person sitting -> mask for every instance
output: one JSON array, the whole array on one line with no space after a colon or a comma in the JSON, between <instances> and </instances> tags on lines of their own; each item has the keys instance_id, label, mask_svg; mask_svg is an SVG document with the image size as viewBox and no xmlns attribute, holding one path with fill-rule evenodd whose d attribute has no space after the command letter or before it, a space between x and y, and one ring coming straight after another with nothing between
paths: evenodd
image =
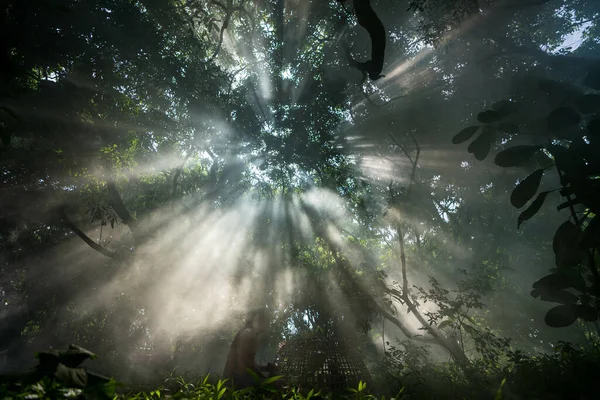
<instances>
[{"instance_id":1,"label":"person sitting","mask_svg":"<svg viewBox=\"0 0 600 400\"><path fill-rule=\"evenodd\" d=\"M269 320L266 309L258 309L248 313L245 324L242 330L237 333L230 347L223 374L236 388L240 389L258 384L255 377L247 371L248 369L254 372L261 380L267 378L262 372L267 372L272 373L275 369L275 365L270 363L265 366L258 365L255 360L258 343L258 336L265 331L268 326Z\"/></svg>"}]
</instances>

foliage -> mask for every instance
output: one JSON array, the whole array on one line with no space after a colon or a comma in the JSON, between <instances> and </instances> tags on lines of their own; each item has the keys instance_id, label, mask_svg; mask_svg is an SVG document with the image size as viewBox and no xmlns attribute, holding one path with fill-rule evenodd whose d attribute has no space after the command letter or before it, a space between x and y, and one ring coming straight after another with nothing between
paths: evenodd
<instances>
[{"instance_id":1,"label":"foliage","mask_svg":"<svg viewBox=\"0 0 600 400\"><path fill-rule=\"evenodd\" d=\"M181 333L185 320L164 323L166 303L182 293L211 292L194 278L201 270L182 260L207 240L250 243L247 248L230 247L215 261L211 274L238 268L236 278L250 278L247 259L269 264L264 275L278 278L283 270L300 278L277 323L278 333L347 330L357 327L377 335L378 302L392 304L379 283L395 273L396 264L386 259L391 225L383 221L387 180L416 182L400 208L402 235L418 257L410 257L409 272L437 277L413 299L437 304L427 315L430 326L464 346L473 363L489 374L503 362L507 342L491 327L537 329L518 286L507 283L507 264L536 266L543 261L544 242L535 232L507 234L505 213L496 198L515 182L509 172L503 181L487 173L474 178L444 165L433 169L430 156L447 142L448 121L463 120L488 96L511 98L474 113L478 122L462 130L452 142L469 142L468 151L483 161L501 141L533 134L525 121L542 102L505 93L507 77L515 71L548 72L570 81L598 50L597 1L563 2L559 11L548 1L417 0L406 2L377 2L389 34L389 80L365 93L347 73L342 49L347 39L359 49L361 36L336 2L291 3L278 0L178 1L33 1L6 3L0 18L3 40L0 44L0 249L0 291L4 305L0 312L0 368L18 361L31 348L74 340L109 356L104 369L117 372L127 367L144 378L187 357L189 367L200 370L229 339L231 326ZM550 324L565 326L577 320L597 320L597 281L591 266L596 255L595 176L589 173L578 181L572 167L581 168L581 150L571 150L572 128L586 126L583 160L594 167L595 137L598 133L599 73L593 69L582 81L590 90L550 104L543 118L546 130L529 144L516 143L495 159L503 166L526 166L529 176L520 181L509 200L518 209L530 205L518 220L529 226L559 188L546 188L553 158L568 183L561 186L572 199L563 206L585 216L561 225L553 243L558 274L535 284L533 295L561 304L548 314ZM494 269L484 279L500 288L496 298L514 302L519 321L495 318L505 310L492 306L482 313L483 296L449 290L458 266L474 260ZM451 382L460 394L476 381L452 364L432 366L433 378ZM430 367L417 362L426 350L405 343L391 354L414 375ZM310 213L296 203L312 191L330 192L327 211ZM269 209L255 219L224 222L215 216L238 210ZM559 48L564 37L579 30L582 46L575 54ZM225 387L209 380L212 386L190 396L218 397ZM563 89L545 79L538 87L552 99ZM167 250L155 243L175 230L180 237ZM417 155L399 138L407 132L414 137ZM258 278L257 283L275 300L274 285ZM61 369L59 376L82 380L82 373ZM394 90L406 90L407 99L388 101ZM139 395L158 398L169 392L160 388ZM228 226L232 234L214 234L210 226ZM177 275L185 275L177 287L163 289ZM404 155L412 161L412 174L403 168ZM423 45L432 44L440 51L424 52ZM56 373L42 381L54 386ZM496 395L500 383L487 387ZM385 108L371 100L379 95ZM419 163L419 142L425 151Z\"/></svg>"},{"instance_id":2,"label":"foliage","mask_svg":"<svg viewBox=\"0 0 600 400\"><path fill-rule=\"evenodd\" d=\"M557 191L566 199L556 209L570 209L570 219L562 224L555 233L553 243L555 262L554 273L534 282L531 295L542 300L561 304L548 311L545 318L547 325L553 327L565 327L574 323L578 318L590 322L597 321L600 307L600 277L595 259L600 248L600 220L597 216L600 206L600 187L598 181L600 170L597 155L600 150L600 142L596 128L600 110L600 103L595 93L579 93L559 82L540 80L539 89L549 95L561 97L570 106L560 106L549 112L538 132L532 132L546 138L546 145L510 145L495 156L496 165L503 167L535 166L533 171L516 185L510 197L511 204L516 208L521 208L536 197L518 217L517 227L537 214L550 193ZM519 125L502 121L519 112L519 103L504 100L492 105L493 110L484 111L478 115L478 120L486 124L481 128L505 131L507 138L518 141ZM468 148L479 161L487 158L494 138L488 134L482 143L483 132ZM555 168L558 175L560 187L552 190L539 191L543 177L550 168ZM457 144L468 140L476 132L476 127L467 127L453 137L453 143ZM598 67L590 69L583 84L594 89L595 78L600 72ZM514 129L502 129L500 123L514 125ZM536 155L541 156L534 161Z\"/></svg>"},{"instance_id":3,"label":"foliage","mask_svg":"<svg viewBox=\"0 0 600 400\"><path fill-rule=\"evenodd\" d=\"M395 385L401 385L407 398L426 399L446 398L451 399L478 398L539 398L550 399L573 398L593 398L597 389L593 377L600 364L599 342L596 337L586 347L580 347L564 342L559 342L552 353L527 355L522 352L504 348L501 356L495 363L495 367L490 369L488 363L476 359L468 370L458 369L454 363L437 363L432 360L427 349L416 347L408 341L398 342L398 347L392 346L387 358L396 364L387 363L387 374L380 377L390 389Z\"/></svg>"},{"instance_id":4,"label":"foliage","mask_svg":"<svg viewBox=\"0 0 600 400\"><path fill-rule=\"evenodd\" d=\"M52 350L41 352L36 355L39 362L35 370L29 373L4 376L0 376L0 397L5 398L16 397L31 395L35 398L67 398L80 394L86 397L102 399L111 399L115 396L116 384L115 380L88 371L79 365L88 358L94 359L96 355L76 345L70 345L68 349L63 351Z\"/></svg>"},{"instance_id":5,"label":"foliage","mask_svg":"<svg viewBox=\"0 0 600 400\"><path fill-rule=\"evenodd\" d=\"M559 342L551 354L527 355L519 351L504 349L502 360L497 359L495 368L489 368L487 363L475 361L468 370L458 369L454 363L434 363L427 348L408 341L399 342L397 347L391 346L377 380L385 383L377 396L361 381L355 388L348 388L346 397L352 399L430 399L443 398L452 399L475 398L539 398L550 399L573 398L593 398L597 390L594 375L600 366L600 342L593 335L587 347L576 346L566 342ZM274 385L280 377L268 379L252 387L239 390L230 386L227 381L211 375L207 375L196 381L171 374L162 385L146 391L132 390L116 394L116 381L112 379L98 390L92 391L92 386L81 388L71 382L47 375L38 375L32 380L29 374L21 374L10 377L10 382L3 380L0 386L0 395L4 398L84 398L95 399L104 398L127 399L204 399L219 400L244 398L306 400L320 398L337 398L330 394L318 392L309 388L279 387ZM74 346L63 352L47 352L52 356L71 365L92 354Z\"/></svg>"}]
</instances>

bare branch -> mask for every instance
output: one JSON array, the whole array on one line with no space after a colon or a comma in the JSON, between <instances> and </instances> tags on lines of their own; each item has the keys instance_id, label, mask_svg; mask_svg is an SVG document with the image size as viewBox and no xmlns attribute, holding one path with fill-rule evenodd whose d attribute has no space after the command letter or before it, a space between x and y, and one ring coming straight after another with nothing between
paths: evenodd
<instances>
[{"instance_id":1,"label":"bare branch","mask_svg":"<svg viewBox=\"0 0 600 400\"><path fill-rule=\"evenodd\" d=\"M203 63L209 63L213 61L216 57L220 51L222 46L224 35L224 31L229 28L229 24L234 13L239 12L243 13L248 19L250 23L253 37L255 28L253 19L249 13L244 7L243 3L235 8L233 5L233 0L227 0L227 4L224 4L216 0L212 0L212 4L216 5L225 11L225 19L220 29L219 40L216 48L214 54L207 60Z\"/></svg>"},{"instance_id":2,"label":"bare branch","mask_svg":"<svg viewBox=\"0 0 600 400\"><path fill-rule=\"evenodd\" d=\"M65 225L75 233L90 247L96 251L107 257L114 259L118 259L120 258L118 253L110 250L100 245L95 242L90 238L73 223L68 217L66 213L65 206L61 206L58 210L60 218Z\"/></svg>"}]
</instances>

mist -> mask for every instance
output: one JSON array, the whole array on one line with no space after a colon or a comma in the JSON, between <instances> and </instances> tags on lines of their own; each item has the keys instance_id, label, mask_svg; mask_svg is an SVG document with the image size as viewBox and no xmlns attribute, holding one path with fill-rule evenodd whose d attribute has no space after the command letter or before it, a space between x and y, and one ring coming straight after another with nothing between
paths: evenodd
<instances>
[{"instance_id":1,"label":"mist","mask_svg":"<svg viewBox=\"0 0 600 400\"><path fill-rule=\"evenodd\" d=\"M56 4L36 1L4 6L0 104L0 374L35 367L35 352L77 344L99 355L88 368L132 384L152 384L172 372L192 375L221 374L231 343L251 310L266 308L271 316L267 331L261 338L256 361L265 364L276 359L280 343L317 334L341 339L359 352L381 389L399 362L465 366L506 359L509 349L529 355L552 354L559 340L587 347L598 334L596 228L597 188L581 189L570 174L596 180L594 154L598 117L599 5L592 1L370 1L386 32L384 77L374 80L348 59L369 60L374 42L359 21L352 2L280 0L235 1L97 2L64 0ZM582 284L563 288L576 300L554 304L534 283L552 272L581 277ZM496 155L513 146L535 147L528 158L508 169ZM587 252L563 254L565 221L571 221ZM557 148L574 149L577 142L586 168L570 169ZM512 192L537 170L542 178L525 194ZM552 317L548 310L562 303L579 307L573 314ZM456 137L466 127L474 127L467 140ZM541 192L543 205L532 210Z\"/></svg>"}]
</instances>

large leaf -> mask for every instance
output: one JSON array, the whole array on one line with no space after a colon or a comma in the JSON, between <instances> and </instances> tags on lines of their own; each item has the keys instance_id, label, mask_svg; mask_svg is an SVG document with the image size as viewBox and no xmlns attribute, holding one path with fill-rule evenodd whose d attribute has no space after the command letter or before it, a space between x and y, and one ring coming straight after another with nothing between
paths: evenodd
<instances>
[{"instance_id":1,"label":"large leaf","mask_svg":"<svg viewBox=\"0 0 600 400\"><path fill-rule=\"evenodd\" d=\"M588 71L588 73L583 83L587 86L596 90L600 90L600 67L594 67Z\"/></svg>"},{"instance_id":2,"label":"large leaf","mask_svg":"<svg viewBox=\"0 0 600 400\"><path fill-rule=\"evenodd\" d=\"M547 116L548 128L550 132L559 132L572 127L576 126L581 120L581 115L571 108L567 107L559 107L554 110Z\"/></svg>"},{"instance_id":3,"label":"large leaf","mask_svg":"<svg viewBox=\"0 0 600 400\"><path fill-rule=\"evenodd\" d=\"M516 112L518 107L518 105L516 102L512 102L508 100L502 100L493 104L491 108L499 114L497 115L501 118L507 117L509 115Z\"/></svg>"},{"instance_id":4,"label":"large leaf","mask_svg":"<svg viewBox=\"0 0 600 400\"><path fill-rule=\"evenodd\" d=\"M443 329L450 326L454 323L454 320L450 319L448 319L443 321L438 325L438 329Z\"/></svg>"},{"instance_id":5,"label":"large leaf","mask_svg":"<svg viewBox=\"0 0 600 400\"><path fill-rule=\"evenodd\" d=\"M582 305L578 306L578 316L582 319L588 322L593 322L598 320L598 309L592 306L585 304L587 305Z\"/></svg>"},{"instance_id":6,"label":"large leaf","mask_svg":"<svg viewBox=\"0 0 600 400\"><path fill-rule=\"evenodd\" d=\"M578 316L579 312L577 305L560 305L549 310L545 317L545 321L548 326L553 327L566 327L572 325L576 320Z\"/></svg>"},{"instance_id":7,"label":"large leaf","mask_svg":"<svg viewBox=\"0 0 600 400\"><path fill-rule=\"evenodd\" d=\"M82 368L70 368L61 363L59 363L56 370L55 377L64 384L68 387L72 387L83 388L87 386L88 380L87 372Z\"/></svg>"},{"instance_id":8,"label":"large leaf","mask_svg":"<svg viewBox=\"0 0 600 400\"><path fill-rule=\"evenodd\" d=\"M70 344L68 350L59 352L60 356L60 362L66 366L70 368L74 368L78 366L87 359L92 359L97 358L95 354L79 346Z\"/></svg>"},{"instance_id":9,"label":"large leaf","mask_svg":"<svg viewBox=\"0 0 600 400\"><path fill-rule=\"evenodd\" d=\"M518 229L522 223L527 220L534 216L540 209L544 202L546 197L549 192L547 191L545 192L541 192L531 204L528 208L521 213L518 218Z\"/></svg>"},{"instance_id":10,"label":"large leaf","mask_svg":"<svg viewBox=\"0 0 600 400\"><path fill-rule=\"evenodd\" d=\"M489 153L491 149L491 145L495 137L495 129L490 126L485 126L482 128L482 132L468 147L469 153L473 153L476 159L480 161L486 158Z\"/></svg>"},{"instance_id":11,"label":"large leaf","mask_svg":"<svg viewBox=\"0 0 600 400\"><path fill-rule=\"evenodd\" d=\"M544 301L553 302L563 304L575 304L579 300L578 296L577 296L572 293L565 290L561 290L553 292L546 292L536 289L531 292L531 296L537 299Z\"/></svg>"},{"instance_id":12,"label":"large leaf","mask_svg":"<svg viewBox=\"0 0 600 400\"><path fill-rule=\"evenodd\" d=\"M600 246L600 218L597 214L587 225L584 231L582 241L582 246L589 247Z\"/></svg>"},{"instance_id":13,"label":"large leaf","mask_svg":"<svg viewBox=\"0 0 600 400\"><path fill-rule=\"evenodd\" d=\"M510 197L510 201L512 205L516 208L520 208L524 206L529 200L533 198L539 187L544 171L543 169L537 169L527 177L518 184L512 192Z\"/></svg>"},{"instance_id":14,"label":"large leaf","mask_svg":"<svg viewBox=\"0 0 600 400\"><path fill-rule=\"evenodd\" d=\"M455 144L459 144L464 142L470 139L476 133L479 128L479 126L470 126L468 127L463 129L457 134L452 138L452 143Z\"/></svg>"},{"instance_id":15,"label":"large leaf","mask_svg":"<svg viewBox=\"0 0 600 400\"><path fill-rule=\"evenodd\" d=\"M538 151L542 148L542 146L526 145L518 145L506 149L498 153L495 158L495 164L502 167L513 167L520 166L524 164Z\"/></svg>"},{"instance_id":16,"label":"large leaf","mask_svg":"<svg viewBox=\"0 0 600 400\"><path fill-rule=\"evenodd\" d=\"M548 145L548 150L552 155L554 157L557 168L571 176L575 176L580 174L585 166L585 162L577 152L572 149L568 149L562 146L558 145Z\"/></svg>"},{"instance_id":17,"label":"large leaf","mask_svg":"<svg viewBox=\"0 0 600 400\"><path fill-rule=\"evenodd\" d=\"M575 102L578 111L584 114L590 114L595 112L600 109L600 94L587 94L579 97Z\"/></svg>"},{"instance_id":18,"label":"large leaf","mask_svg":"<svg viewBox=\"0 0 600 400\"><path fill-rule=\"evenodd\" d=\"M578 239L581 233L580 229L570 221L566 221L560 225L555 234L553 240L553 249L555 256L555 260L557 268L561 269L566 267L578 265L581 259L581 253L577 246Z\"/></svg>"},{"instance_id":19,"label":"large leaf","mask_svg":"<svg viewBox=\"0 0 600 400\"><path fill-rule=\"evenodd\" d=\"M479 122L486 123L492 123L502 119L502 115L497 111L493 110L487 110L478 114L477 118Z\"/></svg>"},{"instance_id":20,"label":"large leaf","mask_svg":"<svg viewBox=\"0 0 600 400\"><path fill-rule=\"evenodd\" d=\"M56 350L49 350L47 351L43 351L36 354L36 359L37 357L39 363L38 368L46 373L54 373L57 366L60 361L60 353Z\"/></svg>"},{"instance_id":21,"label":"large leaf","mask_svg":"<svg viewBox=\"0 0 600 400\"><path fill-rule=\"evenodd\" d=\"M571 284L568 275L561 273L555 273L546 276L533 283L532 287L540 292L546 293L553 292L571 287Z\"/></svg>"},{"instance_id":22,"label":"large leaf","mask_svg":"<svg viewBox=\"0 0 600 400\"><path fill-rule=\"evenodd\" d=\"M503 132L511 134L515 134L519 133L519 126L513 123L503 122L499 124L498 125L498 129Z\"/></svg>"},{"instance_id":23,"label":"large leaf","mask_svg":"<svg viewBox=\"0 0 600 400\"><path fill-rule=\"evenodd\" d=\"M544 277L534 283L532 287L540 292L545 294L559 291L560 290L569 288L573 288L582 292L586 291L586 285L584 280L578 273L577 271L573 272L569 271L562 271L560 272L551 274Z\"/></svg>"},{"instance_id":24,"label":"large leaf","mask_svg":"<svg viewBox=\"0 0 600 400\"><path fill-rule=\"evenodd\" d=\"M566 99L574 96L575 95L579 94L579 90L573 86L565 83L552 80L545 79L541 79L539 82L539 87L541 91L552 97L556 99Z\"/></svg>"}]
</instances>

